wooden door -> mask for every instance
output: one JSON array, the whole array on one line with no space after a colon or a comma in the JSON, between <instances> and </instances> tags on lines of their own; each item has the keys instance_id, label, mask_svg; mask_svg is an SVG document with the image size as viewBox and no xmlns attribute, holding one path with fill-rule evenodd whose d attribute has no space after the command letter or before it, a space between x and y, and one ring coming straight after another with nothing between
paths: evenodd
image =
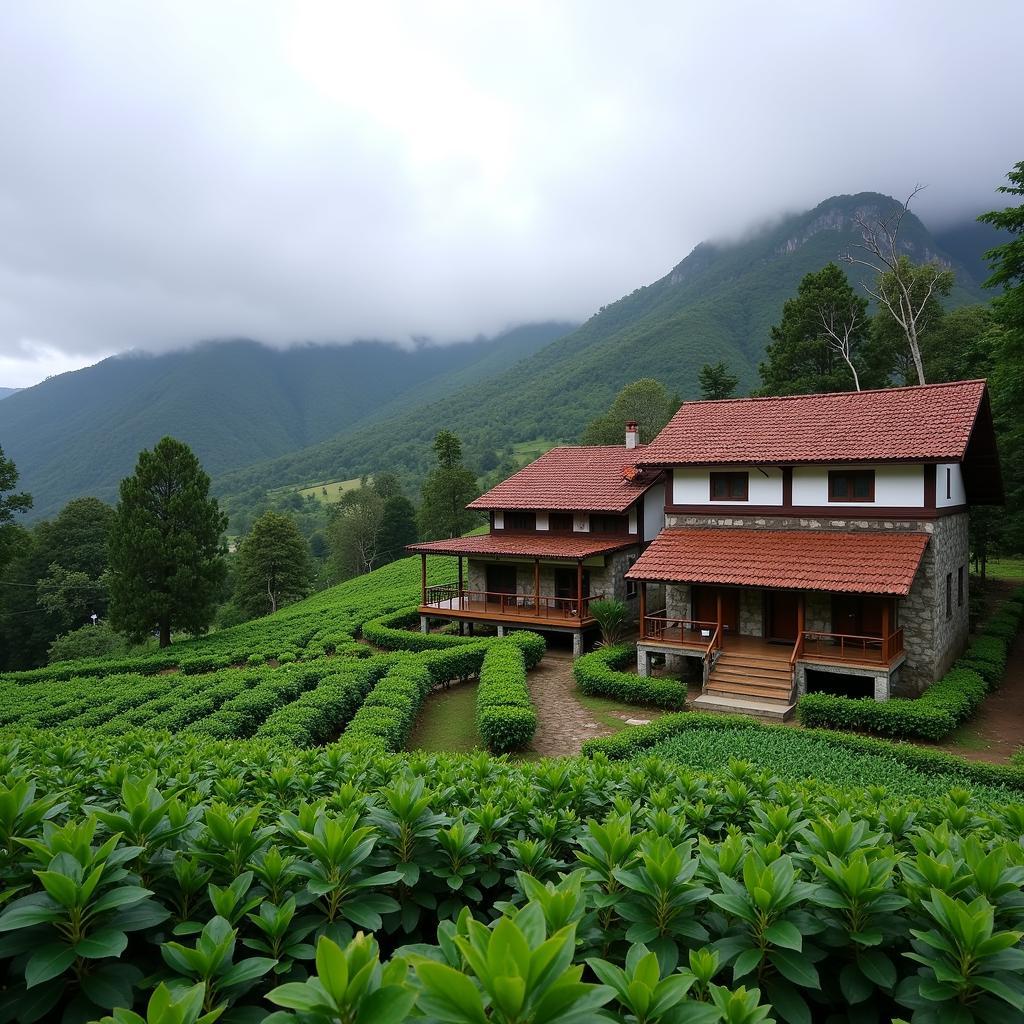
<instances>
[{"instance_id":1,"label":"wooden door","mask_svg":"<svg viewBox=\"0 0 1024 1024\"><path fill-rule=\"evenodd\" d=\"M835 595L832 600L832 632L848 635L878 637L882 636L882 622L884 598L859 595Z\"/></svg>"},{"instance_id":2,"label":"wooden door","mask_svg":"<svg viewBox=\"0 0 1024 1024\"><path fill-rule=\"evenodd\" d=\"M486 566L486 588L489 593L500 594L515 594L517 590L517 571L514 565L491 564Z\"/></svg>"},{"instance_id":3,"label":"wooden door","mask_svg":"<svg viewBox=\"0 0 1024 1024\"><path fill-rule=\"evenodd\" d=\"M792 643L796 640L798 624L798 612L800 597L797 593L790 591L768 591L766 597L766 636L768 640Z\"/></svg>"},{"instance_id":4,"label":"wooden door","mask_svg":"<svg viewBox=\"0 0 1024 1024\"><path fill-rule=\"evenodd\" d=\"M577 570L573 568L561 568L555 570L555 597L575 600L578 596L577 591L578 587ZM583 599L590 597L590 574L589 570L584 569L582 582L583 586Z\"/></svg>"},{"instance_id":5,"label":"wooden door","mask_svg":"<svg viewBox=\"0 0 1024 1024\"><path fill-rule=\"evenodd\" d=\"M724 632L738 634L739 610L739 589L697 586L693 587L693 618L699 621L716 622L718 613L718 600L721 595L721 610Z\"/></svg>"}]
</instances>

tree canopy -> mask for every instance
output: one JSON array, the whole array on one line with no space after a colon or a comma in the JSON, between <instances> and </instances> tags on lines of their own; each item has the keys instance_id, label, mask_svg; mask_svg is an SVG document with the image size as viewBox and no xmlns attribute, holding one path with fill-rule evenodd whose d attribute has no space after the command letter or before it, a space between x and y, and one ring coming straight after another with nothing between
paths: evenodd
<instances>
[{"instance_id":1,"label":"tree canopy","mask_svg":"<svg viewBox=\"0 0 1024 1024\"><path fill-rule=\"evenodd\" d=\"M739 383L739 378L731 372L728 363L721 361L715 364L704 364L698 375L701 398L707 400L715 400L728 399L734 397Z\"/></svg>"},{"instance_id":2,"label":"tree canopy","mask_svg":"<svg viewBox=\"0 0 1024 1024\"><path fill-rule=\"evenodd\" d=\"M641 443L649 443L668 422L680 405L679 397L670 396L663 384L652 378L643 378L625 386L618 393L606 413L590 422L584 433L582 443L586 445L620 445L624 443L626 422L634 421L638 424Z\"/></svg>"},{"instance_id":3,"label":"tree canopy","mask_svg":"<svg viewBox=\"0 0 1024 1024\"><path fill-rule=\"evenodd\" d=\"M195 635L209 628L226 575L222 534L227 522L215 499L209 497L210 480L188 445L166 436L152 449L140 453L134 474L122 481L111 533L110 619L115 628L136 640L157 628L162 648L170 643L172 630L180 629Z\"/></svg>"},{"instance_id":4,"label":"tree canopy","mask_svg":"<svg viewBox=\"0 0 1024 1024\"><path fill-rule=\"evenodd\" d=\"M32 497L26 493L13 493L18 479L17 469L13 461L5 457L2 447L0 449L0 567L7 563L13 545L13 541L17 533L14 523L15 514L27 512L32 506Z\"/></svg>"},{"instance_id":5,"label":"tree canopy","mask_svg":"<svg viewBox=\"0 0 1024 1024\"><path fill-rule=\"evenodd\" d=\"M459 536L480 522L479 515L465 508L478 494L476 475L463 464L461 440L453 433L443 429L436 436L433 448L439 464L427 475L422 487L420 513L420 533L426 539L449 538Z\"/></svg>"},{"instance_id":6,"label":"tree canopy","mask_svg":"<svg viewBox=\"0 0 1024 1024\"><path fill-rule=\"evenodd\" d=\"M251 530L239 547L234 591L236 604L247 616L258 616L274 612L284 604L304 597L309 591L312 573L309 546L292 517L268 510L254 522Z\"/></svg>"}]
</instances>

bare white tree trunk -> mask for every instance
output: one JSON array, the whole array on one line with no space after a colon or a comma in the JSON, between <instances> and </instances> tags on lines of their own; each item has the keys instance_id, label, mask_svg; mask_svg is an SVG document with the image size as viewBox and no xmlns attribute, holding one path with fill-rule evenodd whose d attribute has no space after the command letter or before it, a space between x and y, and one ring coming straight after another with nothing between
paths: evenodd
<instances>
[{"instance_id":1,"label":"bare white tree trunk","mask_svg":"<svg viewBox=\"0 0 1024 1024\"><path fill-rule=\"evenodd\" d=\"M907 279L905 271L906 263L901 264L898 245L900 228L913 200L924 186L917 185L904 204L889 217L880 217L875 221L869 221L859 215L856 219L863 241L854 247L865 254L857 257L851 250L841 255L839 259L850 264L867 267L879 275L875 288L865 285L865 290L881 305L885 307L904 331L919 383L926 384L919 340L921 319L929 301L946 273L938 264L927 264L932 271L922 297L916 302L911 291L913 281ZM892 278L889 284L884 280L887 276Z\"/></svg>"},{"instance_id":2,"label":"bare white tree trunk","mask_svg":"<svg viewBox=\"0 0 1024 1024\"><path fill-rule=\"evenodd\" d=\"M822 306L818 308L818 316L829 346L840 355L850 369L856 390L861 391L858 373L852 359L852 351L853 339L863 322L863 317L857 305L851 305L848 309L841 311L832 306Z\"/></svg>"}]
</instances>

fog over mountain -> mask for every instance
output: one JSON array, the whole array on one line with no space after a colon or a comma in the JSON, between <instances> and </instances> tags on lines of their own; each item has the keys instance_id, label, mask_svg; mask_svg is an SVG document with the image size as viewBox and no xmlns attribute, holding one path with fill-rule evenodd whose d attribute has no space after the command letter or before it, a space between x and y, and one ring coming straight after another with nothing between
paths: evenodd
<instances>
[{"instance_id":1,"label":"fog over mountain","mask_svg":"<svg viewBox=\"0 0 1024 1024\"><path fill-rule=\"evenodd\" d=\"M918 181L929 185L914 208L932 228L967 220L998 202L992 191L1020 153L1019 40L1024 32L1024 5L1012 0L967 5L869 2L844 7L801 3L688 5L654 2L382 4L160 2L39 0L0 11L0 108L5 136L0 185L0 381L13 388L129 348L162 351L216 337L251 337L272 344L363 339L455 341L539 320L581 320L611 297L659 274L705 237L735 235L784 212L807 209L823 196L869 189L904 197Z\"/></svg>"}]
</instances>

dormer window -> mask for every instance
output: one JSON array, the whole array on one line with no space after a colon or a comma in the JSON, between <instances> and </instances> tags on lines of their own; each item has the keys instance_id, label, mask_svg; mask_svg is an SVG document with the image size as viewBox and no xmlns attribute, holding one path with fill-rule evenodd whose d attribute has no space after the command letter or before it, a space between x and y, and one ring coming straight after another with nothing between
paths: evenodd
<instances>
[{"instance_id":1,"label":"dormer window","mask_svg":"<svg viewBox=\"0 0 1024 1024\"><path fill-rule=\"evenodd\" d=\"M710 472L710 501L747 501L749 490L749 474L745 472Z\"/></svg>"},{"instance_id":2,"label":"dormer window","mask_svg":"<svg viewBox=\"0 0 1024 1024\"><path fill-rule=\"evenodd\" d=\"M573 533L573 515L570 513L553 512L549 514L549 531L553 533Z\"/></svg>"},{"instance_id":3,"label":"dormer window","mask_svg":"<svg viewBox=\"0 0 1024 1024\"><path fill-rule=\"evenodd\" d=\"M829 502L873 502L875 498L875 470L835 470L828 473Z\"/></svg>"},{"instance_id":4,"label":"dormer window","mask_svg":"<svg viewBox=\"0 0 1024 1024\"><path fill-rule=\"evenodd\" d=\"M521 532L534 532L536 529L536 514L532 512L512 511L506 511L504 518L504 525L506 530Z\"/></svg>"}]
</instances>

